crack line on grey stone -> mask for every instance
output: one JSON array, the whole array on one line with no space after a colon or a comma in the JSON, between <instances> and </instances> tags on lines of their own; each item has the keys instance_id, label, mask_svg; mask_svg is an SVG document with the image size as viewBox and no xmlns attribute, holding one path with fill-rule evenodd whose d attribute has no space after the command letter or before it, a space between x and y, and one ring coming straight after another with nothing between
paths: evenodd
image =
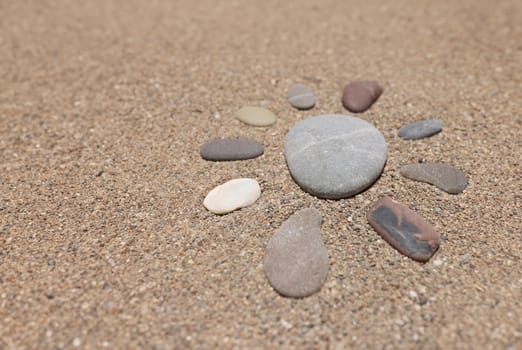
<instances>
[{"instance_id":1,"label":"crack line on grey stone","mask_svg":"<svg viewBox=\"0 0 522 350\"><path fill-rule=\"evenodd\" d=\"M295 102L295 100L303 97L313 97L313 94L309 93L304 93L302 94L292 96L294 97L289 98L289 101Z\"/></svg>"},{"instance_id":2,"label":"crack line on grey stone","mask_svg":"<svg viewBox=\"0 0 522 350\"><path fill-rule=\"evenodd\" d=\"M317 145L321 146L322 145L336 139L342 139L346 136L349 135L353 135L359 133L363 131L372 130L369 128L365 128L367 129L358 130L354 132L348 133L332 136L328 138L323 140L306 146L297 152L297 156L304 152L308 150L310 148ZM355 146L359 145L357 144L353 147L358 150L358 151L370 153L377 153L375 152L371 152ZM317 139L314 135L308 132L306 132L310 135L315 139ZM377 142L375 142L371 144L377 144Z\"/></svg>"}]
</instances>

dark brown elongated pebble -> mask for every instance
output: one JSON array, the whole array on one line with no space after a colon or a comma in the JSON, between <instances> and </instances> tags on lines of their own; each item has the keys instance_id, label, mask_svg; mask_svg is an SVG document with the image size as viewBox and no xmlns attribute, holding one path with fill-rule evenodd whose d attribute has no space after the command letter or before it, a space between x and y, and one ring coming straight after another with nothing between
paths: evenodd
<instances>
[{"instance_id":1,"label":"dark brown elongated pebble","mask_svg":"<svg viewBox=\"0 0 522 350\"><path fill-rule=\"evenodd\" d=\"M345 86L342 98L342 102L345 108L351 112L358 113L366 111L379 97L383 93L383 89L376 81L358 81L356 82L352 82Z\"/></svg>"},{"instance_id":2,"label":"dark brown elongated pebble","mask_svg":"<svg viewBox=\"0 0 522 350\"><path fill-rule=\"evenodd\" d=\"M242 138L226 138L210 141L203 145L200 150L200 154L205 160L220 161L228 161L249 159L258 157L264 153L264 147L257 142Z\"/></svg>"},{"instance_id":3,"label":"dark brown elongated pebble","mask_svg":"<svg viewBox=\"0 0 522 350\"><path fill-rule=\"evenodd\" d=\"M429 183L446 192L452 194L457 194L463 192L467 185L466 175L460 170L448 164L440 163L424 163L420 164L412 164L401 167L400 172L404 177L417 181Z\"/></svg>"},{"instance_id":4,"label":"dark brown elongated pebble","mask_svg":"<svg viewBox=\"0 0 522 350\"><path fill-rule=\"evenodd\" d=\"M395 201L388 197L381 197L372 207L367 213L367 219L369 223L381 236L385 240L396 249L403 254L415 260L423 262L428 261L438 248L440 243L440 235L436 232L435 228L419 215L405 206Z\"/></svg>"}]
</instances>

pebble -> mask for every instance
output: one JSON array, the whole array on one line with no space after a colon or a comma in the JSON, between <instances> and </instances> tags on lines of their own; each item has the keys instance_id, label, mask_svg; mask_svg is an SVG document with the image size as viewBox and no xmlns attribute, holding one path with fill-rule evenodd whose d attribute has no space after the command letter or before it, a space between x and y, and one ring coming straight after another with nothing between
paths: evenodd
<instances>
[{"instance_id":1,"label":"pebble","mask_svg":"<svg viewBox=\"0 0 522 350\"><path fill-rule=\"evenodd\" d=\"M276 116L270 111L266 109L261 107L248 106L242 108L236 112L236 118L241 121L247 124L254 126L268 126L276 122Z\"/></svg>"},{"instance_id":2,"label":"pebble","mask_svg":"<svg viewBox=\"0 0 522 350\"><path fill-rule=\"evenodd\" d=\"M432 136L442 131L443 126L443 122L438 119L430 119L426 120L422 120L411 123L402 127L398 130L398 136L406 140L415 140L424 138Z\"/></svg>"},{"instance_id":3,"label":"pebble","mask_svg":"<svg viewBox=\"0 0 522 350\"><path fill-rule=\"evenodd\" d=\"M225 138L223 139L219 139L207 142L200 148L200 154L204 159L214 161L228 161L249 159L258 157L264 153L264 147L260 143L250 140L242 138Z\"/></svg>"},{"instance_id":4,"label":"pebble","mask_svg":"<svg viewBox=\"0 0 522 350\"><path fill-rule=\"evenodd\" d=\"M338 199L352 196L364 190L377 180L383 169L387 158L387 145L383 135L373 125L357 117L346 115L322 115L300 121L287 133L285 140L285 155L287 164L292 177L303 190L321 198Z\"/></svg>"},{"instance_id":5,"label":"pebble","mask_svg":"<svg viewBox=\"0 0 522 350\"><path fill-rule=\"evenodd\" d=\"M372 207L367 213L367 219L369 223L381 236L385 240L396 249L403 254L415 260L423 262L428 261L438 248L440 243L440 236L430 224L418 214L401 204L388 197L381 197Z\"/></svg>"},{"instance_id":6,"label":"pebble","mask_svg":"<svg viewBox=\"0 0 522 350\"><path fill-rule=\"evenodd\" d=\"M313 108L316 102L315 96L312 90L308 86L300 84L295 84L289 89L288 94L288 100L291 105L296 108L301 110L305 110Z\"/></svg>"},{"instance_id":7,"label":"pebble","mask_svg":"<svg viewBox=\"0 0 522 350\"><path fill-rule=\"evenodd\" d=\"M271 285L276 291L285 296L300 298L308 296L317 292L325 282L329 268L328 251L322 240L322 234L320 229L322 218L318 210L308 207L297 212L284 222L270 240L267 246L263 263L265 273Z\"/></svg>"},{"instance_id":8,"label":"pebble","mask_svg":"<svg viewBox=\"0 0 522 350\"><path fill-rule=\"evenodd\" d=\"M411 164L401 167L400 172L404 177L414 180L431 184L444 191L451 194L457 194L463 192L467 185L466 175L462 171L451 165L442 163L423 163L419 164Z\"/></svg>"},{"instance_id":9,"label":"pebble","mask_svg":"<svg viewBox=\"0 0 522 350\"><path fill-rule=\"evenodd\" d=\"M204 206L210 211L217 214L225 214L244 207L252 205L260 196L261 190L259 185L255 179L245 178L239 178L231 180L212 189L207 195L204 200Z\"/></svg>"},{"instance_id":10,"label":"pebble","mask_svg":"<svg viewBox=\"0 0 522 350\"><path fill-rule=\"evenodd\" d=\"M352 82L345 86L342 98L342 102L345 108L352 112L357 113L363 112L370 108L373 103L379 98L383 91L383 88L375 81L358 81L356 82Z\"/></svg>"}]
</instances>

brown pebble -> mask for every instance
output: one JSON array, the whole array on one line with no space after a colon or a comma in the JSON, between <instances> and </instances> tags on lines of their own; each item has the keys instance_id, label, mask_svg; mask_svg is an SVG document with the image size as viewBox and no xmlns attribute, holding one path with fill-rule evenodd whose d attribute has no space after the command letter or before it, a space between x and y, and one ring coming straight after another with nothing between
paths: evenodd
<instances>
[{"instance_id":1,"label":"brown pebble","mask_svg":"<svg viewBox=\"0 0 522 350\"><path fill-rule=\"evenodd\" d=\"M401 204L388 197L381 197L367 213L367 219L370 224L381 236L385 240L396 249L403 254L415 260L423 262L428 261L438 248L440 243L440 236L433 226L418 214Z\"/></svg>"},{"instance_id":2,"label":"brown pebble","mask_svg":"<svg viewBox=\"0 0 522 350\"><path fill-rule=\"evenodd\" d=\"M342 102L345 108L354 113L358 113L366 111L379 97L383 93L383 88L375 81L359 81L357 82L352 82L345 86L342 98Z\"/></svg>"}]
</instances>

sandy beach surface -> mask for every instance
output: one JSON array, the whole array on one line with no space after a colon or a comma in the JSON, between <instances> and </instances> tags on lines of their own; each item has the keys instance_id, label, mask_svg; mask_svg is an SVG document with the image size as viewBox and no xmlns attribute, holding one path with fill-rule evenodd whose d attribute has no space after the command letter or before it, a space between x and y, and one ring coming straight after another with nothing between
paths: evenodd
<instances>
[{"instance_id":1,"label":"sandy beach surface","mask_svg":"<svg viewBox=\"0 0 522 350\"><path fill-rule=\"evenodd\" d=\"M522 349L522 169L522 4L519 0L397 1L328 0L322 1L101 0L81 1L43 0L16 1L0 0L0 349L265 349ZM341 104L342 88L352 80L377 80L385 91L369 111L358 115L381 130L388 144L388 160L381 178L368 190L349 199L323 200L304 193L289 175L283 152L284 136L295 123L312 115L347 112ZM322 230L331 268L321 291L305 299L284 298L274 291L265 277L262 263L266 244L282 222L301 208L316 207L323 216ZM384 194L402 202L432 223L443 238L438 252L424 265L398 253L369 226L364 214ZM219 217L202 207L204 196L216 185L237 177L255 178L263 191L255 205ZM401 166L421 161L450 163L466 173L469 185L463 194L450 195L430 185L406 179L398 173ZM233 162L211 162L200 158L199 147L210 139L239 135L265 144L265 154L257 159ZM397 136L398 127L426 117L442 119L444 131L424 140L406 141ZM274 125L254 128L235 119L234 112L246 105L267 107L279 117ZM303 83L314 89L318 104L307 112L290 107L285 97L292 83Z\"/></svg>"}]
</instances>

